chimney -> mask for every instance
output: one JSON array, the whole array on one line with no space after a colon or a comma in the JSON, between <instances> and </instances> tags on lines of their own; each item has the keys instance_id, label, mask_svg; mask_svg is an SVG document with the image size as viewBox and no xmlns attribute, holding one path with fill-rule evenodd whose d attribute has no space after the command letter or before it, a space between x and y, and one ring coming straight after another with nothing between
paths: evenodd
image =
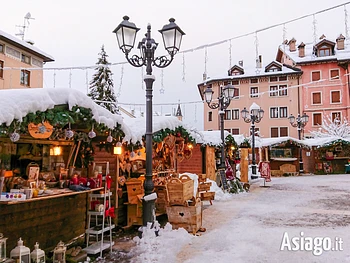
<instances>
[{"instance_id":1,"label":"chimney","mask_svg":"<svg viewBox=\"0 0 350 263\"><path fill-rule=\"evenodd\" d=\"M259 55L259 56L256 61L256 68L262 68L262 55Z\"/></svg>"},{"instance_id":2,"label":"chimney","mask_svg":"<svg viewBox=\"0 0 350 263\"><path fill-rule=\"evenodd\" d=\"M319 39L322 40L322 39L326 39L326 36L323 34L322 34Z\"/></svg>"},{"instance_id":3,"label":"chimney","mask_svg":"<svg viewBox=\"0 0 350 263\"><path fill-rule=\"evenodd\" d=\"M241 60L238 62L240 67L243 67L243 60Z\"/></svg>"},{"instance_id":4,"label":"chimney","mask_svg":"<svg viewBox=\"0 0 350 263\"><path fill-rule=\"evenodd\" d=\"M298 47L299 55L300 58L305 57L305 44L302 42L301 42Z\"/></svg>"},{"instance_id":5,"label":"chimney","mask_svg":"<svg viewBox=\"0 0 350 263\"><path fill-rule=\"evenodd\" d=\"M289 47L289 51L292 52L296 51L296 41L293 37L288 43Z\"/></svg>"},{"instance_id":6,"label":"chimney","mask_svg":"<svg viewBox=\"0 0 350 263\"><path fill-rule=\"evenodd\" d=\"M336 40L337 46L337 50L344 50L344 44L345 38L341 33L338 38Z\"/></svg>"}]
</instances>

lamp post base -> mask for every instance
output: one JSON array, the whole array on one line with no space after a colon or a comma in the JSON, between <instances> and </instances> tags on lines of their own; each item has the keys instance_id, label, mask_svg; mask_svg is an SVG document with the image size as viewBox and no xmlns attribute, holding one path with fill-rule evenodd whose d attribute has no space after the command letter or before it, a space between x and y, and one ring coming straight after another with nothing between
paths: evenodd
<instances>
[{"instance_id":1,"label":"lamp post base","mask_svg":"<svg viewBox=\"0 0 350 263\"><path fill-rule=\"evenodd\" d=\"M147 224L148 222L153 223L155 220L155 200L153 200L145 201L143 198L142 202L143 210L142 208L143 216L143 226L147 226Z\"/></svg>"},{"instance_id":2,"label":"lamp post base","mask_svg":"<svg viewBox=\"0 0 350 263\"><path fill-rule=\"evenodd\" d=\"M254 164L252 164L251 168L252 166L252 172L251 179L258 179L258 175L257 177L256 172L257 174L256 169L256 165Z\"/></svg>"}]
</instances>

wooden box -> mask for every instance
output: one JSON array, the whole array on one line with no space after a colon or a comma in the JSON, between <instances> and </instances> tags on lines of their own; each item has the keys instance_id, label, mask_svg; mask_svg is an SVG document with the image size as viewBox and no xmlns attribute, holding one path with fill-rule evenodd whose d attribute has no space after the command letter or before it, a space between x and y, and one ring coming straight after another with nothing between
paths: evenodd
<instances>
[{"instance_id":1,"label":"wooden box","mask_svg":"<svg viewBox=\"0 0 350 263\"><path fill-rule=\"evenodd\" d=\"M214 200L215 196L215 192L201 192L200 195L201 200L204 201L209 201Z\"/></svg>"},{"instance_id":2,"label":"wooden box","mask_svg":"<svg viewBox=\"0 0 350 263\"><path fill-rule=\"evenodd\" d=\"M202 202L198 198L194 206L170 206L166 207L167 214L169 223L172 225L173 229L183 228L187 230L187 231L191 233L195 233L201 228L202 222Z\"/></svg>"},{"instance_id":3,"label":"wooden box","mask_svg":"<svg viewBox=\"0 0 350 263\"><path fill-rule=\"evenodd\" d=\"M128 203L132 204L136 204L138 203L138 199L137 195L141 195L144 194L144 190L143 188L142 181L138 179L134 178L130 178L132 179L128 179L125 183L127 187L128 201Z\"/></svg>"},{"instance_id":4,"label":"wooden box","mask_svg":"<svg viewBox=\"0 0 350 263\"><path fill-rule=\"evenodd\" d=\"M194 191L194 181L186 175L184 175L180 177L180 179L176 178L172 178L168 183L167 186L169 197L169 204L172 205L183 205L185 204L187 200L189 200L193 197Z\"/></svg>"},{"instance_id":5,"label":"wooden box","mask_svg":"<svg viewBox=\"0 0 350 263\"><path fill-rule=\"evenodd\" d=\"M207 182L205 183L200 183L198 186L198 191L200 192L205 191L209 191L212 183L211 182Z\"/></svg>"},{"instance_id":6,"label":"wooden box","mask_svg":"<svg viewBox=\"0 0 350 263\"><path fill-rule=\"evenodd\" d=\"M128 204L127 207L127 214L128 220L127 224L128 226L137 225L141 225L143 224L142 211L142 207L141 203L137 204Z\"/></svg>"}]
</instances>

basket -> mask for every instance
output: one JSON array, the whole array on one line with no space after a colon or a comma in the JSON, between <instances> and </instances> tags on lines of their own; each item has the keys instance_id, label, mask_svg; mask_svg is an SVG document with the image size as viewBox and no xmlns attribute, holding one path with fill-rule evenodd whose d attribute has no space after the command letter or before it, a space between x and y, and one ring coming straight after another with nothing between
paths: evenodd
<instances>
[{"instance_id":1,"label":"basket","mask_svg":"<svg viewBox=\"0 0 350 263\"><path fill-rule=\"evenodd\" d=\"M191 178L186 175L181 175L180 179L176 178L172 178L168 183L167 185L169 198L169 204L172 205L183 205L187 202L185 201L192 199L194 192L194 182Z\"/></svg>"}]
</instances>

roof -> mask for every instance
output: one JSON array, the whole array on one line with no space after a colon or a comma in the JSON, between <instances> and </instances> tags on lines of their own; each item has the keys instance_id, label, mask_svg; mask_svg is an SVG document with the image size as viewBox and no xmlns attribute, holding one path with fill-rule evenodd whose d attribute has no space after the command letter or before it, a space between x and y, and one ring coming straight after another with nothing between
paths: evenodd
<instances>
[{"instance_id":1,"label":"roof","mask_svg":"<svg viewBox=\"0 0 350 263\"><path fill-rule=\"evenodd\" d=\"M262 68L250 67L241 67L236 65L231 68L241 68L244 70L244 74L238 75L229 76L227 75L217 76L210 78L208 78L204 81L198 84L199 85L217 81L230 80L248 78L252 78L257 77L255 78L266 76L273 76L291 74L302 74L302 70L298 69L284 65L283 65L276 61L273 61L267 64L268 66L273 65L281 65L281 71L265 72L265 69L266 65L261 67Z\"/></svg>"},{"instance_id":2,"label":"roof","mask_svg":"<svg viewBox=\"0 0 350 263\"><path fill-rule=\"evenodd\" d=\"M16 47L20 48L25 51L35 55L38 57L42 58L44 61L45 62L53 62L54 60L54 58L50 55L44 52L32 45L9 34L5 32L0 30L0 40L2 40Z\"/></svg>"},{"instance_id":3,"label":"roof","mask_svg":"<svg viewBox=\"0 0 350 263\"><path fill-rule=\"evenodd\" d=\"M299 47L304 45L305 53L305 57L299 57L299 50L294 51L290 52L288 44L280 44L276 58L278 60L281 55L281 53L284 53L292 60L297 64L312 63L324 61L335 61L350 60L350 40L344 40L344 50L338 50L334 42L324 38L314 44L310 42L309 43L301 42L296 45ZM326 44L330 46L334 47L334 55L328 56L318 57L313 54L314 50L314 46L318 47L324 44ZM340 40L344 39L341 34L338 38Z\"/></svg>"}]
</instances>

